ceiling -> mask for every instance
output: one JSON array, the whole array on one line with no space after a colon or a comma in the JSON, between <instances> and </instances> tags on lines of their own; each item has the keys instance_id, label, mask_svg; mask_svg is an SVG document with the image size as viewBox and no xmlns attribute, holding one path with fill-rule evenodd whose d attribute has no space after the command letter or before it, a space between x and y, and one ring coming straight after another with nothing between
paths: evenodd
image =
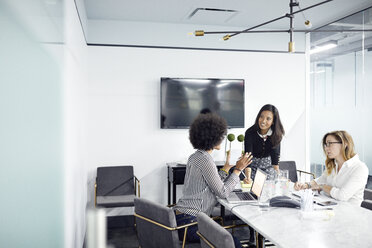
<instances>
[{"instance_id":1,"label":"ceiling","mask_svg":"<svg viewBox=\"0 0 372 248\"><path fill-rule=\"evenodd\" d=\"M84 16L87 21L87 42L99 32L91 27L105 24L104 30L112 30L112 32L103 32L99 35L104 38L99 42L93 41L92 43L128 45L130 37L116 38L129 28L116 23L132 23L127 25L135 26L135 31L131 30L131 36L135 37L146 45L146 37L141 34L156 29L159 33L157 40L164 39L165 46L178 46L170 43L170 37L180 37L182 27L188 26L190 31L201 29L207 31L240 31L285 15L290 12L289 5L289 0L276 0L254 1L231 0L227 1L217 0L190 0L186 1L174 0L158 0L154 1L144 0L131 1L127 0L76 0L84 9ZM360 17L350 17L340 21L340 19L363 10L372 6L372 0L334 0L294 15L294 30L312 30L334 23L329 28L353 29L361 28ZM347 35L338 33L312 33L311 38L312 46L332 39L336 40L342 39L344 44L354 42L360 37L351 33ZM289 30L289 18L282 18L256 30ZM322 2L321 0L299 0L300 8L294 7L294 12ZM168 30L162 34L159 27L167 24L177 25L177 34L174 29ZM372 28L372 13L369 12L365 28ZM248 41L242 39L241 44L252 49L253 45L248 43L252 40L251 36ZM312 28L308 29L304 24L305 20L311 20ZM200 39L191 46L204 47ZM284 33L284 39L288 40L288 34ZM288 42L279 41L284 45ZM81 7L78 12L83 12ZM230 48L224 44L224 48Z\"/></svg>"},{"instance_id":2,"label":"ceiling","mask_svg":"<svg viewBox=\"0 0 372 248\"><path fill-rule=\"evenodd\" d=\"M247 0L230 0L226 1L218 0L155 0L84 0L86 15L88 20L105 20L126 21L186 24L215 25L237 27L250 27L281 16L289 12L289 0ZM335 0L305 11L304 12L305 16L312 22L314 29L361 10L372 5L372 0ZM281 29L288 28L288 18L265 26L271 29ZM301 10L302 9L323 1L317 0L299 0ZM303 29L304 18L300 12L295 17L295 28ZM300 9L294 8L294 12Z\"/></svg>"},{"instance_id":3,"label":"ceiling","mask_svg":"<svg viewBox=\"0 0 372 248\"><path fill-rule=\"evenodd\" d=\"M91 37L98 37L102 40L101 44L129 45L131 44L154 45L208 48L219 37L211 36L200 39L191 39L185 36L188 32L200 29L216 31L242 30L262 23L284 15L289 12L289 0L277 0L253 1L231 0L227 1L217 0L189 0L185 1L175 0L139 0L133 1L123 0L7 0L5 1L24 22L45 42L63 42L64 26L64 7L65 3L75 4L78 10L87 43L91 43ZM295 15L294 22L294 29L305 29L304 20L309 19L312 23L312 30L330 23L333 25L324 28L331 28L354 29L363 27L361 19L364 19L364 28L372 28L372 10L366 11L363 16L357 15L340 20L342 18L372 6L372 0L334 0L324 4ZM263 36L267 46L263 48L269 50L275 45L272 41L273 38L280 40L280 46L286 48L288 40L288 34L284 33L280 39L278 34L272 34L268 36L260 35L257 40L252 36L242 34L228 42L217 41L215 47L226 49L232 48L234 43L240 39L241 45L235 45L239 48L252 49L257 44L262 44ZM332 39L344 44L351 43L360 43L361 33L311 33L311 41L313 45ZM289 29L289 18L284 18L264 26L262 30ZM320 0L299 0L301 10L302 9L321 2ZM366 32L364 37L367 41L372 34ZM131 33L122 27L131 29ZM93 29L95 25L101 29ZM369 40L365 45L372 44ZM295 34L295 38L302 36ZM295 7L294 11L300 10Z\"/></svg>"}]
</instances>

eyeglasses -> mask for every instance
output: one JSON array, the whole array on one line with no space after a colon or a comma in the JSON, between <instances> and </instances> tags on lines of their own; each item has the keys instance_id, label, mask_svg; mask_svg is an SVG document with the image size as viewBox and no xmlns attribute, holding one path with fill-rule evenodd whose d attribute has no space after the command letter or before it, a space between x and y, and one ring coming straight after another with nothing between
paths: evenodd
<instances>
[{"instance_id":1,"label":"eyeglasses","mask_svg":"<svg viewBox=\"0 0 372 248\"><path fill-rule=\"evenodd\" d=\"M342 142L326 142L328 143L324 143L323 146L325 147L329 147L333 144L342 144Z\"/></svg>"}]
</instances>

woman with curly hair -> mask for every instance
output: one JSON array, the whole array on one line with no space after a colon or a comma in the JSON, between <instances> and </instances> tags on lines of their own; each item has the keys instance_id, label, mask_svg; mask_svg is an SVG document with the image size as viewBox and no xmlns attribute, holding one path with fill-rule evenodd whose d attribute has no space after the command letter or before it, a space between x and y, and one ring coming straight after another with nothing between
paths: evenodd
<instances>
[{"instance_id":1,"label":"woman with curly hair","mask_svg":"<svg viewBox=\"0 0 372 248\"><path fill-rule=\"evenodd\" d=\"M210 215L217 202L217 196L221 198L226 198L232 192L239 180L239 176L242 170L246 168L251 162L251 155L247 153L242 156L237 162L233 172L229 176L228 172L232 166L227 162L219 172L211 155L214 149L219 150L222 142L227 132L227 125L225 120L221 117L212 113L198 115L191 125L189 132L189 138L191 143L196 150L189 158L186 167L186 172L184 182L183 194L174 208L178 225L184 225L196 221L196 217L199 212L203 212ZM196 234L197 226L190 226L187 232L187 241L192 242L199 241L198 235ZM183 238L183 230L179 232L179 236Z\"/></svg>"},{"instance_id":2,"label":"woman with curly hair","mask_svg":"<svg viewBox=\"0 0 372 248\"><path fill-rule=\"evenodd\" d=\"M335 199L342 201L347 201L353 204L360 206L363 200L364 194L364 189L367 183L369 173L367 165L360 160L354 149L354 143L352 137L345 131L335 131L325 134L322 141L323 145L323 149L326 156L326 169L321 176L307 183L301 183L297 182L294 187L297 190L310 188L316 190L321 190Z\"/></svg>"}]
</instances>

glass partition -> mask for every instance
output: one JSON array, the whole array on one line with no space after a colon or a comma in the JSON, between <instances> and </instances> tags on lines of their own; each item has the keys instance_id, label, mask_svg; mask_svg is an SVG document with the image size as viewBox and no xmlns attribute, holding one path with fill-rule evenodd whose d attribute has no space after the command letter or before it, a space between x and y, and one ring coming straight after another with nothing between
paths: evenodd
<instances>
[{"instance_id":1,"label":"glass partition","mask_svg":"<svg viewBox=\"0 0 372 248\"><path fill-rule=\"evenodd\" d=\"M0 247L51 247L60 248L64 247L64 206L63 181L64 177L63 164L63 150L62 117L63 113L62 92L62 70L61 66L63 55L63 0L33 1L17 0L0 1L0 105L0 189L2 200L0 207Z\"/></svg>"},{"instance_id":2,"label":"glass partition","mask_svg":"<svg viewBox=\"0 0 372 248\"><path fill-rule=\"evenodd\" d=\"M332 41L336 46L323 52L310 54L310 90L310 154L311 170L319 176L322 171L324 166L325 156L323 152L321 140L324 134L330 131L339 130L345 130L350 133L354 140L356 150L359 155L361 160L365 162L369 168L370 176L372 173L372 134L369 128L372 122L372 31L366 31L346 32L343 30L357 30L372 29L372 7L363 11L347 17L323 27L322 30L338 30L333 32L318 32L310 34L311 43L312 49L320 46Z\"/></svg>"}]
</instances>

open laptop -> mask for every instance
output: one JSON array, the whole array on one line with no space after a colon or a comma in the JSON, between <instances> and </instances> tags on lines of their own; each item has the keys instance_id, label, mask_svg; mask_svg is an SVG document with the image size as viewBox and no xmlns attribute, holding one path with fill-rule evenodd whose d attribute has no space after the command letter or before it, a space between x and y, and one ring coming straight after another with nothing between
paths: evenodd
<instances>
[{"instance_id":1,"label":"open laptop","mask_svg":"<svg viewBox=\"0 0 372 248\"><path fill-rule=\"evenodd\" d=\"M260 196L268 174L259 169L257 169L253 183L250 192L233 192L227 197L227 201L230 203L237 203L251 201L256 201L259 197Z\"/></svg>"}]
</instances>

